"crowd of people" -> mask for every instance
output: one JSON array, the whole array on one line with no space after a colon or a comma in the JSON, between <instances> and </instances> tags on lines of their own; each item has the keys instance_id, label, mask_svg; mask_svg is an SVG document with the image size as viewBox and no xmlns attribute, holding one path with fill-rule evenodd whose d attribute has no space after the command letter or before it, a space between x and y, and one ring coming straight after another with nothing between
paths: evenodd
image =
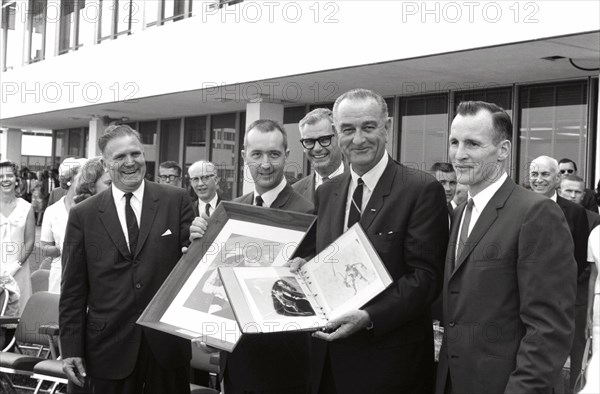
<instances>
[{"instance_id":1,"label":"crowd of people","mask_svg":"<svg viewBox=\"0 0 600 394\"><path fill-rule=\"evenodd\" d=\"M313 173L292 184L284 175L289 153L286 129L274 120L260 119L247 126L241 154L254 182L254 190L234 200L239 203L317 215L316 237L302 247L303 255L288 262L295 271L358 221L393 279L393 284L363 307L328 322L326 329L311 333L291 332L243 337L232 352L219 351L198 340L192 341L206 352L218 354L223 393L350 394L357 393L474 393L577 392L584 384L593 314L596 331L600 330L599 307L593 307L600 247L599 190L588 190L573 160L540 156L530 163L526 188L515 183L505 171L512 149L512 122L508 114L495 104L477 101L460 102L449 132L449 163L437 163L423 171L398 163L385 150L392 127L385 100L372 90L358 89L343 93L332 109L314 109L299 122L300 140ZM116 393L189 393L190 341L137 325L137 320L191 242L203 237L220 202L218 162L198 161L188 168L189 190L182 188L182 168L174 161L159 164L157 183L146 180L144 150L138 132L126 125L109 126L98 142L102 157L88 159L67 158L58 169L59 187L47 193L49 204L43 216L41 238L44 253L52 259L49 290L61 294L59 317L63 367L71 383L69 392ZM31 292L27 259L33 247L36 219L34 204L25 201L33 183L25 187L13 162L0 163L2 254L1 286L17 297L10 313L18 314ZM440 352L434 352L434 329L441 339ZM586 387L600 388L597 378ZM595 351L591 363L599 363Z\"/></svg>"}]
</instances>

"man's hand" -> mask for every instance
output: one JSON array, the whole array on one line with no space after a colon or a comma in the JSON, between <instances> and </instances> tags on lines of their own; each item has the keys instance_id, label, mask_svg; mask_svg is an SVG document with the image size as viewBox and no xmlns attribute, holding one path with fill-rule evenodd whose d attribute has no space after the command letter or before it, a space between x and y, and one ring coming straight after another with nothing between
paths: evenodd
<instances>
[{"instance_id":1,"label":"man's hand","mask_svg":"<svg viewBox=\"0 0 600 394\"><path fill-rule=\"evenodd\" d=\"M366 329L371 323L370 315L365 310L356 310L347 313L327 323L326 327L321 331L313 332L313 337L329 341L334 341L340 339L346 338L358 331Z\"/></svg>"},{"instance_id":2,"label":"man's hand","mask_svg":"<svg viewBox=\"0 0 600 394\"><path fill-rule=\"evenodd\" d=\"M203 237L207 227L208 216L204 213L202 213L201 216L195 218L192 223L190 227L190 235L189 239L193 242L195 240Z\"/></svg>"},{"instance_id":3,"label":"man's hand","mask_svg":"<svg viewBox=\"0 0 600 394\"><path fill-rule=\"evenodd\" d=\"M85 368L83 364L83 359L80 357L73 357L69 358L62 359L63 371L69 380L78 386L83 387L85 383L85 379L86 375Z\"/></svg>"},{"instance_id":4,"label":"man's hand","mask_svg":"<svg viewBox=\"0 0 600 394\"><path fill-rule=\"evenodd\" d=\"M290 268L291 273L295 273L299 270L300 270L303 265L307 263L308 262L304 259L299 257L297 257L290 260L286 263Z\"/></svg>"},{"instance_id":5,"label":"man's hand","mask_svg":"<svg viewBox=\"0 0 600 394\"><path fill-rule=\"evenodd\" d=\"M206 344L201 338L193 338L191 341L195 346L199 348L204 352L208 354L212 354L220 352L220 350L216 348Z\"/></svg>"}]
</instances>

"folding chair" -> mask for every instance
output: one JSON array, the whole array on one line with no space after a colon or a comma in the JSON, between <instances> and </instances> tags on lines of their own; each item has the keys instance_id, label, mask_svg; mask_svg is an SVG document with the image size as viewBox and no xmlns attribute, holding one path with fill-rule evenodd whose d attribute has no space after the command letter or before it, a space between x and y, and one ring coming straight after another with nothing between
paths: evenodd
<instances>
[{"instance_id":1,"label":"folding chair","mask_svg":"<svg viewBox=\"0 0 600 394\"><path fill-rule=\"evenodd\" d=\"M53 260L54 259L50 257L46 257L41 263L38 269L39 270L50 270L51 264Z\"/></svg>"},{"instance_id":2,"label":"folding chair","mask_svg":"<svg viewBox=\"0 0 600 394\"><path fill-rule=\"evenodd\" d=\"M206 387L193 384L190 385L191 394L219 394L219 391L215 389L217 383L219 371L219 365L218 354L214 355L208 354L196 346L192 344L192 353L191 368L209 372L210 376L210 387Z\"/></svg>"},{"instance_id":3,"label":"folding chair","mask_svg":"<svg viewBox=\"0 0 600 394\"><path fill-rule=\"evenodd\" d=\"M46 269L38 269L31 274L32 293L36 293L42 291L48 291L49 285L49 275L50 271Z\"/></svg>"},{"instance_id":4,"label":"folding chair","mask_svg":"<svg viewBox=\"0 0 600 394\"><path fill-rule=\"evenodd\" d=\"M56 356L50 348L51 343L46 335L39 332L39 326L58 324L58 311L59 295L47 292L39 292L32 295L28 301L21 317L0 317L0 325L18 323L14 336L14 343L6 347L0 354L0 371L11 375L15 374L32 377L34 365L45 360L49 357ZM23 348L27 348L26 344L31 345L35 351L35 355L24 354ZM14 388L27 389L31 390L31 388L12 384Z\"/></svg>"}]
</instances>

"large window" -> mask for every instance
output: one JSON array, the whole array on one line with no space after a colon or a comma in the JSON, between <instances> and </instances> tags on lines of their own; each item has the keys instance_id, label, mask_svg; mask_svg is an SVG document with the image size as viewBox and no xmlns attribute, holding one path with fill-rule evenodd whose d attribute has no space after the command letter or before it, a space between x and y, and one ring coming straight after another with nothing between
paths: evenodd
<instances>
[{"instance_id":1,"label":"large window","mask_svg":"<svg viewBox=\"0 0 600 394\"><path fill-rule=\"evenodd\" d=\"M238 153L236 141L236 113L213 115L211 118L211 136L212 140L211 153L211 161L216 165L218 174L220 180L219 187L222 198L226 200L231 200L234 196L235 191L234 186L236 183L236 156Z\"/></svg>"},{"instance_id":2,"label":"large window","mask_svg":"<svg viewBox=\"0 0 600 394\"><path fill-rule=\"evenodd\" d=\"M184 185L187 185L187 171L192 163L202 160L208 160L207 139L207 117L205 116L185 118L184 129L184 167L183 169L184 175L183 179L185 180Z\"/></svg>"},{"instance_id":3,"label":"large window","mask_svg":"<svg viewBox=\"0 0 600 394\"><path fill-rule=\"evenodd\" d=\"M529 163L538 156L545 155L556 159L569 158L577 163L579 175L585 178L586 170L587 114L587 81L578 81L565 83L525 86L520 88L519 160L519 182L525 181L527 175Z\"/></svg>"},{"instance_id":4,"label":"large window","mask_svg":"<svg viewBox=\"0 0 600 394\"><path fill-rule=\"evenodd\" d=\"M60 164L66 157L86 157L87 153L87 149L89 129L85 127L83 128L77 128L57 130L53 131L54 144L53 159L55 165Z\"/></svg>"},{"instance_id":5,"label":"large window","mask_svg":"<svg viewBox=\"0 0 600 394\"><path fill-rule=\"evenodd\" d=\"M146 26L151 26L160 25L172 21L177 21L187 17L191 16L192 6L192 0L153 0L153 1L144 1L144 15Z\"/></svg>"},{"instance_id":6,"label":"large window","mask_svg":"<svg viewBox=\"0 0 600 394\"><path fill-rule=\"evenodd\" d=\"M137 130L140 134L141 139L144 147L144 155L146 162L146 179L150 180L154 180L157 156L157 121L146 121L138 123Z\"/></svg>"},{"instance_id":7,"label":"large window","mask_svg":"<svg viewBox=\"0 0 600 394\"><path fill-rule=\"evenodd\" d=\"M2 58L2 71L10 69L19 64L20 49L22 45L22 41L20 41L19 33L16 29L15 18L16 18L17 6L15 1L2 0L2 17L1 21L2 35L2 52L0 55Z\"/></svg>"},{"instance_id":8,"label":"large window","mask_svg":"<svg viewBox=\"0 0 600 394\"><path fill-rule=\"evenodd\" d=\"M434 163L446 160L447 132L448 127L447 94L437 95L419 96L402 98L400 113L401 117L400 132L400 160L409 167L424 170L428 170Z\"/></svg>"},{"instance_id":9,"label":"large window","mask_svg":"<svg viewBox=\"0 0 600 394\"><path fill-rule=\"evenodd\" d=\"M179 150L181 126L181 119L175 119L161 120L160 125L160 162L169 161L174 161L179 162Z\"/></svg>"},{"instance_id":10,"label":"large window","mask_svg":"<svg viewBox=\"0 0 600 394\"><path fill-rule=\"evenodd\" d=\"M98 41L117 38L120 35L126 35L131 34L131 30L132 20L137 10L135 6L132 4L132 0L100 0L100 25ZM156 2L151 0L150 3Z\"/></svg>"},{"instance_id":11,"label":"large window","mask_svg":"<svg viewBox=\"0 0 600 394\"><path fill-rule=\"evenodd\" d=\"M28 20L29 36L28 34L30 52L29 53L28 61L32 63L43 60L45 53L46 27L47 0L29 0Z\"/></svg>"},{"instance_id":12,"label":"large window","mask_svg":"<svg viewBox=\"0 0 600 394\"><path fill-rule=\"evenodd\" d=\"M84 19L83 14L85 7L85 0L69 0L61 2L61 11L59 33L59 54L65 53L71 50L76 50L79 46L79 29L80 21Z\"/></svg>"},{"instance_id":13,"label":"large window","mask_svg":"<svg viewBox=\"0 0 600 394\"><path fill-rule=\"evenodd\" d=\"M459 91L455 93L454 100L454 111L462 101L483 101L493 103L498 105L501 107L512 117L512 88L508 87L509 88L502 88L482 90L477 90Z\"/></svg>"}]
</instances>

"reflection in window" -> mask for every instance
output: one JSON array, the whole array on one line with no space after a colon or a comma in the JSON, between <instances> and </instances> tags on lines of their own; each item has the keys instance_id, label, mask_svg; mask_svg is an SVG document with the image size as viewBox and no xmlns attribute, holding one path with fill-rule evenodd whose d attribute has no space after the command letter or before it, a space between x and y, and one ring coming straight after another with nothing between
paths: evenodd
<instances>
[{"instance_id":1,"label":"reflection in window","mask_svg":"<svg viewBox=\"0 0 600 394\"><path fill-rule=\"evenodd\" d=\"M512 88L507 88L480 90L460 91L455 93L454 106L455 111L461 101L483 101L496 104L503 108L512 118Z\"/></svg>"},{"instance_id":2,"label":"reflection in window","mask_svg":"<svg viewBox=\"0 0 600 394\"><path fill-rule=\"evenodd\" d=\"M47 0L29 0L29 9L28 13L29 19L29 41L30 47L29 62L33 63L44 59L46 24L46 16Z\"/></svg>"},{"instance_id":3,"label":"reflection in window","mask_svg":"<svg viewBox=\"0 0 600 394\"><path fill-rule=\"evenodd\" d=\"M61 11L59 33L59 54L65 53L71 50L77 49L79 45L79 25L85 5L85 0L71 0L61 2Z\"/></svg>"},{"instance_id":4,"label":"reflection in window","mask_svg":"<svg viewBox=\"0 0 600 394\"><path fill-rule=\"evenodd\" d=\"M446 160L446 146L448 122L447 105L447 95L438 95L410 97L401 99L401 126L400 159L407 166L424 170L428 170L434 163Z\"/></svg>"},{"instance_id":5,"label":"reflection in window","mask_svg":"<svg viewBox=\"0 0 600 394\"><path fill-rule=\"evenodd\" d=\"M208 159L206 128L207 116L198 116L198 117L185 118L184 131L184 171L187 175L187 170L191 164L197 161Z\"/></svg>"},{"instance_id":6,"label":"reflection in window","mask_svg":"<svg viewBox=\"0 0 600 394\"><path fill-rule=\"evenodd\" d=\"M15 29L15 20L17 8L15 1L2 0L2 17L1 22L3 42L2 43L2 71L12 68L18 64L19 55L22 44L19 40L19 34Z\"/></svg>"},{"instance_id":7,"label":"reflection in window","mask_svg":"<svg viewBox=\"0 0 600 394\"><path fill-rule=\"evenodd\" d=\"M120 35L131 34L131 26L133 15L136 11L132 2L132 0L100 0L100 28L98 41L115 38ZM151 3L156 1L152 0Z\"/></svg>"},{"instance_id":8,"label":"reflection in window","mask_svg":"<svg viewBox=\"0 0 600 394\"><path fill-rule=\"evenodd\" d=\"M211 161L216 165L218 174L220 180L219 187L221 195L225 200L232 200L234 191L236 162L235 163L236 149L235 137L236 135L236 113L230 113L232 114L215 115L211 117L212 125L212 138ZM233 135L233 140L228 137Z\"/></svg>"},{"instance_id":9,"label":"reflection in window","mask_svg":"<svg viewBox=\"0 0 600 394\"><path fill-rule=\"evenodd\" d=\"M520 99L519 152L519 182L526 179L529 163L538 156L545 155L558 159L569 158L577 163L579 175L585 177L586 169L587 116L587 81L581 81L549 85L537 85L520 88Z\"/></svg>"}]
</instances>

